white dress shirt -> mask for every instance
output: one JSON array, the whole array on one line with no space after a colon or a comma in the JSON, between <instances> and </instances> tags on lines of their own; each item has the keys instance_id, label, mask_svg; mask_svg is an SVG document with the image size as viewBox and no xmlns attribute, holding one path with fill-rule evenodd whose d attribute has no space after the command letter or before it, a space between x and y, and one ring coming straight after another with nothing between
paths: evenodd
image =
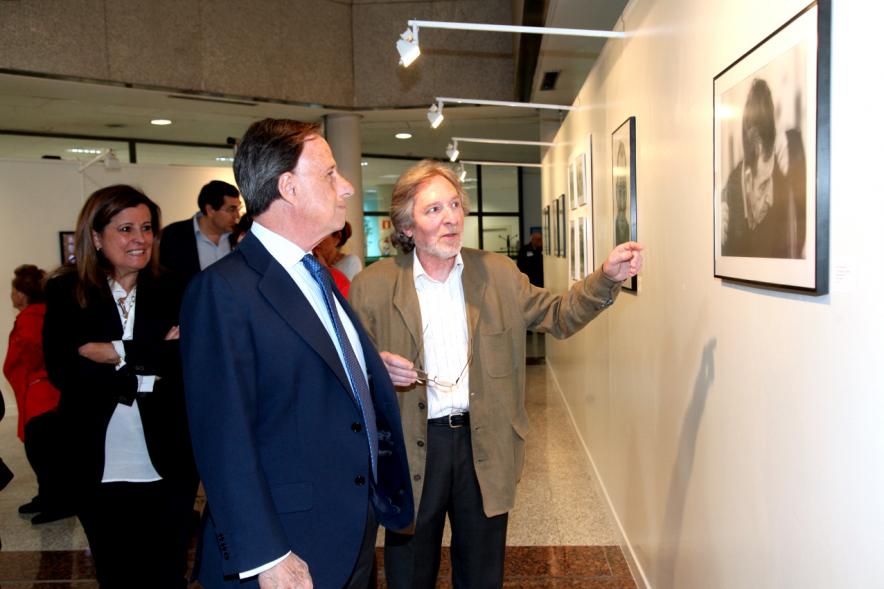
<instances>
[{"instance_id":1,"label":"white dress shirt","mask_svg":"<svg viewBox=\"0 0 884 589\"><path fill-rule=\"evenodd\" d=\"M333 321L327 308L321 288L302 262L302 258L307 253L294 243L254 221L250 230L272 256L287 272L304 295L321 321L334 345L343 366L346 366L340 344L335 333ZM336 298L334 300L340 320L355 353L367 382L368 378L363 349L354 325ZM292 552L288 552L280 557L266 564L239 574L240 579L251 577L271 568L286 558Z\"/></svg>"},{"instance_id":2,"label":"white dress shirt","mask_svg":"<svg viewBox=\"0 0 884 589\"><path fill-rule=\"evenodd\" d=\"M437 281L428 276L415 253L413 268L413 274L422 318L424 370L429 378L444 383L457 383L454 387L438 385L431 380L427 382L428 402L428 419L469 411L469 372L470 344L462 279L463 265L462 256L458 254L453 268L444 282Z\"/></svg>"}]
</instances>

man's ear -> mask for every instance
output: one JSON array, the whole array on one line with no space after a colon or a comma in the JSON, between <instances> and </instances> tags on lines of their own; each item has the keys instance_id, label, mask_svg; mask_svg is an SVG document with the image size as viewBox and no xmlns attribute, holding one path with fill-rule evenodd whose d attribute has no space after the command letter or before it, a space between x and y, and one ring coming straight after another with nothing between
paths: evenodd
<instances>
[{"instance_id":1,"label":"man's ear","mask_svg":"<svg viewBox=\"0 0 884 589\"><path fill-rule=\"evenodd\" d=\"M295 178L293 172L286 172L281 174L278 180L278 191L281 197L288 202L293 203L296 192L295 189Z\"/></svg>"}]
</instances>

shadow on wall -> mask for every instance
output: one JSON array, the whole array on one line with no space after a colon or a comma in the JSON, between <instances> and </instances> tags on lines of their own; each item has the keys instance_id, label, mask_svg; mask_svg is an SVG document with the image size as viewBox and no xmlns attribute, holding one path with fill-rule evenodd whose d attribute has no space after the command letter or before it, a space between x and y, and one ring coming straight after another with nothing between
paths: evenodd
<instances>
[{"instance_id":1,"label":"shadow on wall","mask_svg":"<svg viewBox=\"0 0 884 589\"><path fill-rule=\"evenodd\" d=\"M692 397L684 416L677 452L672 472L662 529L663 536L655 589L672 589L675 585L674 580L677 551L680 544L687 489L691 479L696 451L696 440L709 391L715 377L714 353L717 343L717 338L711 338L704 347L699 370L695 380Z\"/></svg>"}]
</instances>

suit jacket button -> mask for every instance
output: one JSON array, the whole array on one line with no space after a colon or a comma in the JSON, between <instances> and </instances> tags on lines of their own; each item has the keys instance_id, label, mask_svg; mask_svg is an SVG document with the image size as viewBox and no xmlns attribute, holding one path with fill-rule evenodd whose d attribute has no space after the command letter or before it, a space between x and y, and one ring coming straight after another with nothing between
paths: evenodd
<instances>
[{"instance_id":1,"label":"suit jacket button","mask_svg":"<svg viewBox=\"0 0 884 589\"><path fill-rule=\"evenodd\" d=\"M361 424L357 422L353 422L351 425L351 430L356 433L358 433L362 431L362 426Z\"/></svg>"},{"instance_id":2,"label":"suit jacket button","mask_svg":"<svg viewBox=\"0 0 884 589\"><path fill-rule=\"evenodd\" d=\"M355 478L355 484L360 486L365 484L365 477L362 475L357 475Z\"/></svg>"},{"instance_id":3,"label":"suit jacket button","mask_svg":"<svg viewBox=\"0 0 884 589\"><path fill-rule=\"evenodd\" d=\"M413 477L414 480L416 481L420 481L422 477L421 476L420 474L415 474Z\"/></svg>"},{"instance_id":4,"label":"suit jacket button","mask_svg":"<svg viewBox=\"0 0 884 589\"><path fill-rule=\"evenodd\" d=\"M423 402L419 402L418 406L420 410L421 409L424 409L426 406Z\"/></svg>"},{"instance_id":5,"label":"suit jacket button","mask_svg":"<svg viewBox=\"0 0 884 589\"><path fill-rule=\"evenodd\" d=\"M425 444L423 440L418 440L417 442L417 446L419 447L423 447Z\"/></svg>"}]
</instances>

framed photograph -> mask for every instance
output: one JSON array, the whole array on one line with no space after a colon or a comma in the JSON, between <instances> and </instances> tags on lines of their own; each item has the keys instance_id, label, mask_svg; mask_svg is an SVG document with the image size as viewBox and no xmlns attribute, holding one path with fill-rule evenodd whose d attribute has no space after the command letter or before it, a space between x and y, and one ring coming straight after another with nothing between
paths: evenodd
<instances>
[{"instance_id":1,"label":"framed photograph","mask_svg":"<svg viewBox=\"0 0 884 589\"><path fill-rule=\"evenodd\" d=\"M551 213L552 217L551 222L551 234L550 239L553 244L551 248L555 257L560 256L560 249L559 240L560 228L558 227L559 217L558 211L559 203L559 199L557 198L553 200L551 207Z\"/></svg>"},{"instance_id":2,"label":"framed photograph","mask_svg":"<svg viewBox=\"0 0 884 589\"><path fill-rule=\"evenodd\" d=\"M578 252L580 249L578 242L578 219L572 218L570 222L570 249L571 253L570 260L570 278L575 281L581 278L580 271L579 257Z\"/></svg>"},{"instance_id":3,"label":"framed photograph","mask_svg":"<svg viewBox=\"0 0 884 589\"><path fill-rule=\"evenodd\" d=\"M581 258L582 277L589 276L594 270L593 232L592 224L592 220L590 216L585 216L580 219L579 236L579 240L581 244L580 254Z\"/></svg>"},{"instance_id":4,"label":"framed photograph","mask_svg":"<svg viewBox=\"0 0 884 589\"><path fill-rule=\"evenodd\" d=\"M573 210L578 207L577 202L578 198L576 180L576 160L572 160L568 166L568 198L569 208Z\"/></svg>"},{"instance_id":5,"label":"framed photograph","mask_svg":"<svg viewBox=\"0 0 884 589\"><path fill-rule=\"evenodd\" d=\"M575 174L576 208L587 204L587 153L582 153L576 157L575 164L574 163Z\"/></svg>"},{"instance_id":6,"label":"framed photograph","mask_svg":"<svg viewBox=\"0 0 884 589\"><path fill-rule=\"evenodd\" d=\"M560 248L558 255L561 257L567 257L566 236L567 227L566 222L566 211L565 194L558 196L558 213L557 226L558 230L557 237L557 242Z\"/></svg>"},{"instance_id":7,"label":"framed photograph","mask_svg":"<svg viewBox=\"0 0 884 589\"><path fill-rule=\"evenodd\" d=\"M542 215L542 224L543 246L543 254L548 256L551 255L551 244L550 221L550 205L548 205L543 208Z\"/></svg>"},{"instance_id":8,"label":"framed photograph","mask_svg":"<svg viewBox=\"0 0 884 589\"><path fill-rule=\"evenodd\" d=\"M715 277L819 295L828 293L829 237L829 115L831 0L822 0L812 3L714 77L714 273Z\"/></svg>"},{"instance_id":9,"label":"framed photograph","mask_svg":"<svg viewBox=\"0 0 884 589\"><path fill-rule=\"evenodd\" d=\"M60 260L61 265L71 265L76 264L75 237L75 231L61 231L59 234Z\"/></svg>"},{"instance_id":10,"label":"framed photograph","mask_svg":"<svg viewBox=\"0 0 884 589\"><path fill-rule=\"evenodd\" d=\"M630 117L612 133L612 170L614 241L614 246L629 241L637 241L637 199L636 176L636 121L635 117ZM624 282L622 288L631 291L637 291L637 277L632 277Z\"/></svg>"}]
</instances>

